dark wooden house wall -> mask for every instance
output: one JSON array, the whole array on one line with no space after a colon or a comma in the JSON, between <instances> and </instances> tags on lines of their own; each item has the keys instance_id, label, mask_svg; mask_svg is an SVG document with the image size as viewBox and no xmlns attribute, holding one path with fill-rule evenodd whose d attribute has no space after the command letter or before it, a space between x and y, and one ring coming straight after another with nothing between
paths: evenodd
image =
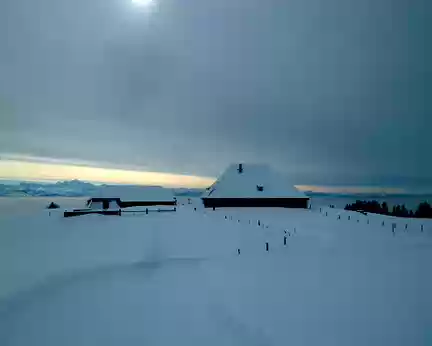
<instances>
[{"instance_id":1,"label":"dark wooden house wall","mask_svg":"<svg viewBox=\"0 0 432 346\"><path fill-rule=\"evenodd\" d=\"M270 207L293 208L301 208L308 209L308 204L309 198L202 198L205 208L233 207Z\"/></svg>"},{"instance_id":2,"label":"dark wooden house wall","mask_svg":"<svg viewBox=\"0 0 432 346\"><path fill-rule=\"evenodd\" d=\"M120 208L134 207L139 206L173 206L177 204L177 202L175 201L121 201L120 198L91 198L87 203L88 205L90 201L97 202L102 202L103 204L103 209L108 209L109 207L109 202L114 201L116 201Z\"/></svg>"},{"instance_id":3,"label":"dark wooden house wall","mask_svg":"<svg viewBox=\"0 0 432 346\"><path fill-rule=\"evenodd\" d=\"M119 205L123 208L141 206L172 206L176 205L176 201L121 201Z\"/></svg>"}]
</instances>

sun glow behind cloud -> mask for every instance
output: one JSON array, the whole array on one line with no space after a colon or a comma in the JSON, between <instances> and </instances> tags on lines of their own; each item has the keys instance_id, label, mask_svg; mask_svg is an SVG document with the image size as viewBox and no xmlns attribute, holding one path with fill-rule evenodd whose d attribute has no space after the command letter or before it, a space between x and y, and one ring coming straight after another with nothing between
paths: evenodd
<instances>
[{"instance_id":1,"label":"sun glow behind cloud","mask_svg":"<svg viewBox=\"0 0 432 346\"><path fill-rule=\"evenodd\" d=\"M154 0L132 0L132 3L137 6L149 6L153 4Z\"/></svg>"},{"instance_id":2,"label":"sun glow behind cloud","mask_svg":"<svg viewBox=\"0 0 432 346\"><path fill-rule=\"evenodd\" d=\"M124 184L157 185L168 187L180 187L201 188L209 186L214 182L213 178L177 174L154 172L112 168L94 167L87 165L80 164L62 163L58 160L44 162L39 158L35 158L31 160L5 159L4 155L0 161L0 179L13 180L36 181L53 181L79 179L81 180L99 183Z\"/></svg>"}]
</instances>

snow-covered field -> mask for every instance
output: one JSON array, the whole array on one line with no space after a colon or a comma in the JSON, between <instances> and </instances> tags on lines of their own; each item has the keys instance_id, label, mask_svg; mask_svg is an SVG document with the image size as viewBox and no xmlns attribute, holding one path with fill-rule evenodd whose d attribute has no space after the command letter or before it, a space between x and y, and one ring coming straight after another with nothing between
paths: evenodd
<instances>
[{"instance_id":1,"label":"snow-covered field","mask_svg":"<svg viewBox=\"0 0 432 346\"><path fill-rule=\"evenodd\" d=\"M24 217L0 216L0 345L192 345L432 345L432 221L397 219L376 215L366 216L356 213L324 208L320 210L252 209L203 210L200 205L186 205L174 212L111 216L91 215L66 219L54 212L50 216L45 211ZM392 222L397 224L394 236L392 232Z\"/></svg>"}]
</instances>

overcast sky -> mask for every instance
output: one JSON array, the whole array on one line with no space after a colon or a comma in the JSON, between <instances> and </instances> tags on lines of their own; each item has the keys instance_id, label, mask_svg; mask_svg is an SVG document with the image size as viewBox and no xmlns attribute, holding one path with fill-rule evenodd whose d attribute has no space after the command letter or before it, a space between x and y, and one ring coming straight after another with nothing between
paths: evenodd
<instances>
[{"instance_id":1,"label":"overcast sky","mask_svg":"<svg viewBox=\"0 0 432 346\"><path fill-rule=\"evenodd\" d=\"M384 184L412 180L425 181L432 176L431 132L432 128L432 58L430 41L432 20L429 0L158 0L149 8L137 7L129 0L0 0L0 153L91 162L101 166L140 167L145 170L215 177L230 163L239 161L268 163L292 175L298 184L353 183L377 182Z\"/></svg>"}]
</instances>

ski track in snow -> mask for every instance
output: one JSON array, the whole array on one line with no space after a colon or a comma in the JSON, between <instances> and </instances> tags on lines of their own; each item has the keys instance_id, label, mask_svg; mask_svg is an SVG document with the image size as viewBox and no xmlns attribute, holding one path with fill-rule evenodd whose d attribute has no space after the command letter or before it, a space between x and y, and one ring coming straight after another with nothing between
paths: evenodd
<instances>
[{"instance_id":1,"label":"ski track in snow","mask_svg":"<svg viewBox=\"0 0 432 346\"><path fill-rule=\"evenodd\" d=\"M360 214L325 208L321 211L253 210L193 210L193 206L185 206L174 214L115 217L92 216L69 219L43 216L30 219L3 219L0 235L0 274L6 284L0 289L0 346L35 345L39 346L64 345L170 345L174 344L207 345L353 345L426 345L432 342L431 297L432 282L428 275L432 245L430 221L403 220L372 215L368 218ZM393 221L398 223L396 237L389 228ZM271 245L269 254L263 249L266 241ZM426 224L424 232L419 231L420 222ZM409 232L404 231L404 222L409 222ZM284 235L289 240L286 247L282 242ZM387 227L380 226L383 219Z\"/></svg>"}]
</instances>

